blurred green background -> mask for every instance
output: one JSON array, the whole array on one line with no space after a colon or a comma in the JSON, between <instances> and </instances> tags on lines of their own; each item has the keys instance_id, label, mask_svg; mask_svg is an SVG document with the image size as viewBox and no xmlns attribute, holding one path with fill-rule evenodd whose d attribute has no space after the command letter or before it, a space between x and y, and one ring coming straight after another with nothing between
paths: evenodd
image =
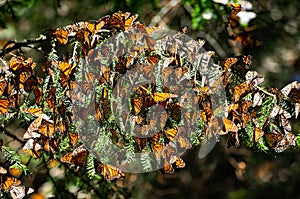
<instances>
[{"instance_id":1,"label":"blurred green background","mask_svg":"<svg viewBox=\"0 0 300 199\"><path fill-rule=\"evenodd\" d=\"M288 83L295 80L300 81L300 34L299 30L300 20L300 1L265 0L251 1L235 1L244 5L241 27L257 41L259 41L259 45L241 46L233 47L225 25L232 9L227 5L227 1L197 0L176 0L150 1L142 0L138 1L130 0L86 0L82 1L76 0L51 0L47 1L37 0L0 0L0 48L9 40L20 40L34 38L50 29L81 21L96 20L103 16L119 10L139 14L138 20L148 25L166 27L177 30L183 26L189 26L188 35L195 39L202 38L206 40L206 50L216 50L216 60L226 57L238 55L238 48L242 54L249 54L253 56L254 62L253 68L263 74L265 78L264 86L281 88ZM178 170L175 174L167 174L163 175L158 172L154 172L146 174L128 174L124 180L115 180L116 185L125 189L135 198L225 198L229 199L260 198L300 198L300 192L297 188L300 184L300 156L296 150L288 151L273 157L244 149L227 149L225 139L221 141L206 158L200 159L197 156L199 148L194 148L186 152L183 158L186 163L186 168ZM299 129L299 121L294 121L294 134ZM39 180L34 183L44 183Z\"/></svg>"}]
</instances>

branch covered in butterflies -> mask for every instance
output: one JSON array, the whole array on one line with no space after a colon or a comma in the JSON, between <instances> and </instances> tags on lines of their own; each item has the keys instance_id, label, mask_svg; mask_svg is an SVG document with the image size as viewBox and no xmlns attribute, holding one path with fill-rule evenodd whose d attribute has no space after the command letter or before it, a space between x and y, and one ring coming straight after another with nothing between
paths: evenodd
<instances>
[{"instance_id":1,"label":"branch covered in butterflies","mask_svg":"<svg viewBox=\"0 0 300 199\"><path fill-rule=\"evenodd\" d=\"M296 139L289 120L292 116L298 117L300 110L300 83L294 82L280 90L273 88L267 90L259 85L263 82L263 77L255 71L249 69L252 63L251 56L247 55L221 59L217 65L212 63L214 52L203 52L203 40L184 43L187 29L183 28L174 35L167 36L157 42L150 36L159 31L159 27L149 27L137 21L137 15L118 12L111 15L105 16L94 22L80 22L49 31L46 36L20 43L10 42L0 52L2 57L14 50L30 45L50 41L55 44L42 68L45 79L36 76L35 71L36 64L32 58L27 58L22 54L16 54L9 61L7 73L0 74L0 115L9 118L14 113L16 108L23 107L19 110L20 119L31 122L23 137L24 141L2 128L5 133L24 144L23 151L35 158L40 159L44 154L56 158L76 175L74 169L86 171L86 167L92 168L94 175L101 174L106 181L121 178L125 175L119 168L103 163L98 159L92 164L88 162L89 154L82 140L96 147L95 143L111 143L111 138L119 148L126 147L136 152L151 151L154 155L142 163L145 168L151 168L151 158L163 162L162 173L172 173L177 169L185 167L185 163L174 151L178 152L196 145L201 145L203 140L210 136L228 135L228 146L245 146L268 153L281 152L291 147L296 147ZM131 136L112 123L115 107L111 107L111 94L120 77L133 69L148 77L152 75L154 69L159 70L158 77L164 80L169 78L176 82L181 82L186 79L190 81L196 97L186 94L180 100L176 100L178 90L186 85L175 85L170 88L164 85L144 84L135 89L130 104L130 117L138 128L138 133L144 135L156 123L162 128L149 138ZM75 117L87 118L91 114L108 135L101 137L97 133L79 134L74 123ZM98 83L94 113L83 111L77 107L69 109L74 99L83 104L83 96L90 96L94 83ZM167 110L166 114L149 120L146 116L150 107L158 104ZM217 88L221 88L227 92L221 104L213 109L213 92L219 95ZM200 110L186 113L182 113L185 101L195 99ZM187 126L199 126L194 134L186 133L180 125L181 117L185 117ZM113 45L105 45L105 39L110 38L120 41L121 36L127 38L126 44L117 42ZM81 68L83 59L85 63L97 63L99 71L89 71L88 67ZM58 47L68 46L71 51L61 56L56 54ZM128 42L134 51L126 54ZM217 116L219 111L225 109L225 117ZM136 74L131 74L129 78L132 82L136 81ZM112 99L121 104L128 101L123 99ZM171 141L173 145L168 150L164 149ZM144 69L137 63L147 63ZM119 155L131 158L131 153ZM84 183L90 185L87 178L83 178ZM88 132L95 132L95 129L84 129ZM239 11L238 6L234 11L234 16ZM13 185L9 185L6 190L13 189ZM103 43L102 50L96 47ZM111 60L111 64L107 64L107 60ZM118 36L121 31L124 35ZM121 113L120 118L125 117ZM101 196L100 192L94 191ZM214 80L213 84L208 82ZM169 161L168 156L172 157Z\"/></svg>"}]
</instances>

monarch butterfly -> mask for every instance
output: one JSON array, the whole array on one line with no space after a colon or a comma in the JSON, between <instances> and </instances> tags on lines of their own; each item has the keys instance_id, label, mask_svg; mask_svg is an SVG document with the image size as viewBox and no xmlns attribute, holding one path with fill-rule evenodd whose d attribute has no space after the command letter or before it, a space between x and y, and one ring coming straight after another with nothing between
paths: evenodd
<instances>
[{"instance_id":1,"label":"monarch butterfly","mask_svg":"<svg viewBox=\"0 0 300 199\"><path fill-rule=\"evenodd\" d=\"M53 87L49 90L48 95L46 99L46 101L52 113L53 111L54 113L55 103L56 91L56 87Z\"/></svg>"},{"instance_id":2,"label":"monarch butterfly","mask_svg":"<svg viewBox=\"0 0 300 199\"><path fill-rule=\"evenodd\" d=\"M235 28L240 26L240 17L236 15L234 15L230 14L232 15L228 18L227 25L226 24L227 28L230 27L233 29L235 29Z\"/></svg>"},{"instance_id":3,"label":"monarch butterfly","mask_svg":"<svg viewBox=\"0 0 300 199\"><path fill-rule=\"evenodd\" d=\"M146 121L148 122L144 125L135 126L134 130L136 135L138 135L142 137L152 133L155 126L155 122L157 122L153 119L148 120L150 121Z\"/></svg>"},{"instance_id":4,"label":"monarch butterfly","mask_svg":"<svg viewBox=\"0 0 300 199\"><path fill-rule=\"evenodd\" d=\"M164 133L166 137L167 137L169 141L173 141L173 140L175 137L178 131L179 130L175 128L172 128L165 130Z\"/></svg>"},{"instance_id":5,"label":"monarch butterfly","mask_svg":"<svg viewBox=\"0 0 300 199\"><path fill-rule=\"evenodd\" d=\"M113 180L117 178L121 178L125 177L125 175L122 171L115 167L107 164L99 163L99 165L97 167L97 172L102 174L105 179L108 180Z\"/></svg>"},{"instance_id":6,"label":"monarch butterfly","mask_svg":"<svg viewBox=\"0 0 300 199\"><path fill-rule=\"evenodd\" d=\"M169 163L165 161L164 167L161 169L160 170L161 172L165 174L166 173L174 173L174 169L171 163L170 165Z\"/></svg>"},{"instance_id":7,"label":"monarch butterfly","mask_svg":"<svg viewBox=\"0 0 300 199\"><path fill-rule=\"evenodd\" d=\"M238 60L238 58L234 57L230 57L232 58L228 58L220 60L219 64L220 62L220 64L223 68L223 69L227 70L231 69L229 68L234 65Z\"/></svg>"},{"instance_id":8,"label":"monarch butterfly","mask_svg":"<svg viewBox=\"0 0 300 199\"><path fill-rule=\"evenodd\" d=\"M257 143L260 138L264 135L264 132L261 128L257 127L254 129L254 142Z\"/></svg>"},{"instance_id":9,"label":"monarch butterfly","mask_svg":"<svg viewBox=\"0 0 300 199\"><path fill-rule=\"evenodd\" d=\"M38 77L33 76L29 76L27 80L24 82L23 86L25 91L29 93L32 91L34 92L36 104L39 104L42 99L42 91L43 79Z\"/></svg>"},{"instance_id":10,"label":"monarch butterfly","mask_svg":"<svg viewBox=\"0 0 300 199\"><path fill-rule=\"evenodd\" d=\"M99 83L101 84L106 83L110 83L110 76L111 78L110 71L111 73L110 68L106 67L101 67L101 71L99 77L98 75Z\"/></svg>"},{"instance_id":11,"label":"monarch butterfly","mask_svg":"<svg viewBox=\"0 0 300 199\"><path fill-rule=\"evenodd\" d=\"M0 176L1 182L0 186L3 191L5 191L10 190L13 186L17 186L21 184L21 181L16 178L12 177L4 176L2 175Z\"/></svg>"},{"instance_id":12,"label":"monarch butterfly","mask_svg":"<svg viewBox=\"0 0 300 199\"><path fill-rule=\"evenodd\" d=\"M81 166L81 167L85 166L87 161L88 151L85 149L84 145L81 145L74 150L74 151L69 153L65 155L60 159L62 161L60 162L66 163L72 165Z\"/></svg>"},{"instance_id":13,"label":"monarch butterfly","mask_svg":"<svg viewBox=\"0 0 300 199\"><path fill-rule=\"evenodd\" d=\"M133 108L132 111L134 115L136 115L141 111L143 103L143 98L141 97L136 97L131 99L131 104Z\"/></svg>"},{"instance_id":14,"label":"monarch butterfly","mask_svg":"<svg viewBox=\"0 0 300 199\"><path fill-rule=\"evenodd\" d=\"M124 27L125 21L130 15L130 13L128 12L123 13L120 11L117 12L110 16L109 22L111 26L115 26L119 28L124 31Z\"/></svg>"},{"instance_id":15,"label":"monarch butterfly","mask_svg":"<svg viewBox=\"0 0 300 199\"><path fill-rule=\"evenodd\" d=\"M35 142L33 139L29 139L24 146L23 149L24 152L34 157L35 158L39 158L41 157L41 153L42 147L39 143Z\"/></svg>"},{"instance_id":16,"label":"monarch butterfly","mask_svg":"<svg viewBox=\"0 0 300 199\"><path fill-rule=\"evenodd\" d=\"M147 35L151 36L153 34L159 31L160 29L161 31L161 27L160 27L146 26L148 27L144 27L144 29Z\"/></svg>"},{"instance_id":17,"label":"monarch butterfly","mask_svg":"<svg viewBox=\"0 0 300 199\"><path fill-rule=\"evenodd\" d=\"M111 112L110 101L106 98L101 98L99 102L100 103L99 106L101 115L101 119L102 118L106 120L108 120L108 119L110 116Z\"/></svg>"},{"instance_id":18,"label":"monarch butterfly","mask_svg":"<svg viewBox=\"0 0 300 199\"><path fill-rule=\"evenodd\" d=\"M238 106L239 110L237 110L241 113L246 113L248 109L252 104L253 106L253 102L250 100L243 100L239 102L239 108Z\"/></svg>"},{"instance_id":19,"label":"monarch butterfly","mask_svg":"<svg viewBox=\"0 0 300 199\"><path fill-rule=\"evenodd\" d=\"M287 111L283 111L283 112L280 116L280 124L283 128L285 131L291 131L292 129L290 121L287 119L291 117L291 116Z\"/></svg>"},{"instance_id":20,"label":"monarch butterfly","mask_svg":"<svg viewBox=\"0 0 300 199\"><path fill-rule=\"evenodd\" d=\"M183 161L184 160L179 157L177 157L175 163L175 167L178 168L184 168L185 166L185 162Z\"/></svg>"},{"instance_id":21,"label":"monarch butterfly","mask_svg":"<svg viewBox=\"0 0 300 199\"><path fill-rule=\"evenodd\" d=\"M20 90L24 88L24 84L28 79L30 77L30 73L26 72L20 72L22 73L18 73L15 78L16 81L18 85L18 90Z\"/></svg>"},{"instance_id":22,"label":"monarch butterfly","mask_svg":"<svg viewBox=\"0 0 300 199\"><path fill-rule=\"evenodd\" d=\"M67 63L69 62L61 61L53 61L53 65L58 67L63 73L64 75L69 76L72 71L73 68L72 68L71 64Z\"/></svg>"},{"instance_id":23,"label":"monarch butterfly","mask_svg":"<svg viewBox=\"0 0 300 199\"><path fill-rule=\"evenodd\" d=\"M136 146L135 146L138 151L142 151L147 145L147 140L149 139L145 138L137 137L133 136L133 138L135 141Z\"/></svg>"},{"instance_id":24,"label":"monarch butterfly","mask_svg":"<svg viewBox=\"0 0 300 199\"><path fill-rule=\"evenodd\" d=\"M15 73L19 74L23 72L26 72L32 74L34 67L35 69L36 64L34 62L33 64L32 58L25 59L23 55L19 55L18 57L12 57L10 60L9 65L9 69Z\"/></svg>"},{"instance_id":25,"label":"monarch butterfly","mask_svg":"<svg viewBox=\"0 0 300 199\"><path fill-rule=\"evenodd\" d=\"M39 127L41 126L42 120L42 115L38 115L40 116L36 118L29 126L27 130L23 136L24 139L37 138L38 138L42 135L41 134L34 131L38 131Z\"/></svg>"},{"instance_id":26,"label":"monarch butterfly","mask_svg":"<svg viewBox=\"0 0 300 199\"><path fill-rule=\"evenodd\" d=\"M67 121L66 120L58 121L58 118L57 121L54 123L56 124L58 128L56 129L58 130L63 134L64 134L68 131L69 127Z\"/></svg>"},{"instance_id":27,"label":"monarch butterfly","mask_svg":"<svg viewBox=\"0 0 300 199\"><path fill-rule=\"evenodd\" d=\"M78 142L79 138L79 137L78 133L68 133L69 144L70 144L73 149Z\"/></svg>"},{"instance_id":28,"label":"monarch butterfly","mask_svg":"<svg viewBox=\"0 0 300 199\"><path fill-rule=\"evenodd\" d=\"M188 125L193 125L197 123L197 120L200 116L201 118L201 112L199 111L194 111L190 112L192 111L187 111L184 116L184 121L186 121Z\"/></svg>"},{"instance_id":29,"label":"monarch butterfly","mask_svg":"<svg viewBox=\"0 0 300 199\"><path fill-rule=\"evenodd\" d=\"M292 88L288 96L292 101L296 103L300 103L300 88Z\"/></svg>"},{"instance_id":30,"label":"monarch butterfly","mask_svg":"<svg viewBox=\"0 0 300 199\"><path fill-rule=\"evenodd\" d=\"M8 109L10 102L8 99L1 99L0 102L0 114L6 114L8 111Z\"/></svg>"},{"instance_id":31,"label":"monarch butterfly","mask_svg":"<svg viewBox=\"0 0 300 199\"><path fill-rule=\"evenodd\" d=\"M56 151L58 147L60 142L60 138L58 137L52 137L50 138L39 138L38 137L37 142L40 144L44 151L48 152L48 153Z\"/></svg>"},{"instance_id":32,"label":"monarch butterfly","mask_svg":"<svg viewBox=\"0 0 300 199\"><path fill-rule=\"evenodd\" d=\"M153 93L152 97L156 103L163 101L170 98L176 98L177 96L176 94L168 93L162 93L156 92L154 93Z\"/></svg>"},{"instance_id":33,"label":"monarch butterfly","mask_svg":"<svg viewBox=\"0 0 300 199\"><path fill-rule=\"evenodd\" d=\"M159 133L154 134L151 140L151 148L154 153L155 153L156 157L158 157L162 150L165 146L165 145L162 141L162 132L157 132Z\"/></svg>"},{"instance_id":34,"label":"monarch butterfly","mask_svg":"<svg viewBox=\"0 0 300 199\"><path fill-rule=\"evenodd\" d=\"M156 120L157 122L155 123L155 127L156 125L159 129L163 129L165 126L168 118L168 114L164 111L162 112L158 112Z\"/></svg>"},{"instance_id":35,"label":"monarch butterfly","mask_svg":"<svg viewBox=\"0 0 300 199\"><path fill-rule=\"evenodd\" d=\"M241 4L235 3L228 3L228 5L230 5L233 11L233 14L236 15L240 12L242 8Z\"/></svg>"},{"instance_id":36,"label":"monarch butterfly","mask_svg":"<svg viewBox=\"0 0 300 199\"><path fill-rule=\"evenodd\" d=\"M248 83L244 82L240 84L235 86L233 89L233 94L232 92L233 96L234 102L236 102L242 97L249 91L251 87L246 84Z\"/></svg>"},{"instance_id":37,"label":"monarch butterfly","mask_svg":"<svg viewBox=\"0 0 300 199\"><path fill-rule=\"evenodd\" d=\"M38 132L45 136L46 137L52 137L53 133L54 135L55 130L55 126L54 124L47 121L43 120L41 124L38 128Z\"/></svg>"},{"instance_id":38,"label":"monarch butterfly","mask_svg":"<svg viewBox=\"0 0 300 199\"><path fill-rule=\"evenodd\" d=\"M169 116L170 114L170 118L177 122L179 122L181 119L182 115L181 111L182 109L180 105L176 103L176 104L173 103L171 104L168 106L167 105Z\"/></svg>"},{"instance_id":39,"label":"monarch butterfly","mask_svg":"<svg viewBox=\"0 0 300 199\"><path fill-rule=\"evenodd\" d=\"M243 113L242 116L242 128L245 128L248 122L251 118L252 114L250 113Z\"/></svg>"},{"instance_id":40,"label":"monarch butterfly","mask_svg":"<svg viewBox=\"0 0 300 199\"><path fill-rule=\"evenodd\" d=\"M232 10L232 14L229 16L228 21L226 25L226 27L227 29L230 25L235 16L240 12L242 8L240 4L232 3L228 3L228 5L230 5Z\"/></svg>"},{"instance_id":41,"label":"monarch butterfly","mask_svg":"<svg viewBox=\"0 0 300 199\"><path fill-rule=\"evenodd\" d=\"M84 46L82 47L89 47L91 46L91 42L90 33L89 34L88 30L86 30L82 29L82 30L77 31L75 36L78 41ZM86 54L87 53L83 54L86 55ZM88 46L85 46L86 45Z\"/></svg>"},{"instance_id":42,"label":"monarch butterfly","mask_svg":"<svg viewBox=\"0 0 300 199\"><path fill-rule=\"evenodd\" d=\"M113 29L116 28L118 30L125 31L129 29L138 16L137 14L133 15L130 18L130 13L127 12L123 14L121 11L118 11L111 16L108 21L108 26Z\"/></svg>"},{"instance_id":43,"label":"monarch butterfly","mask_svg":"<svg viewBox=\"0 0 300 199\"><path fill-rule=\"evenodd\" d=\"M101 28L106 24L108 18L106 17L107 18L103 18L98 21L95 23L87 23L86 27L89 32L93 34L94 34L98 33Z\"/></svg>"},{"instance_id":44,"label":"monarch butterfly","mask_svg":"<svg viewBox=\"0 0 300 199\"><path fill-rule=\"evenodd\" d=\"M102 118L100 110L100 104L96 102L95 103L95 112L94 117L97 121L101 123L102 122Z\"/></svg>"},{"instance_id":45,"label":"monarch butterfly","mask_svg":"<svg viewBox=\"0 0 300 199\"><path fill-rule=\"evenodd\" d=\"M226 118L222 118L226 133L231 132L237 132L238 130L238 129L237 125L230 120Z\"/></svg>"},{"instance_id":46,"label":"monarch butterfly","mask_svg":"<svg viewBox=\"0 0 300 199\"><path fill-rule=\"evenodd\" d=\"M234 36L231 36L230 38L242 44L242 46L247 47L256 47L262 45L262 42L256 39L255 36L247 31L243 32L242 32Z\"/></svg>"},{"instance_id":47,"label":"monarch butterfly","mask_svg":"<svg viewBox=\"0 0 300 199\"><path fill-rule=\"evenodd\" d=\"M253 97L253 102L252 107L261 106L262 105L262 101L264 97L264 95L259 92L256 92Z\"/></svg>"},{"instance_id":48,"label":"monarch butterfly","mask_svg":"<svg viewBox=\"0 0 300 199\"><path fill-rule=\"evenodd\" d=\"M270 118L274 118L275 117L279 114L282 114L283 110L281 106L277 105L275 105L272 110L270 114Z\"/></svg>"},{"instance_id":49,"label":"monarch butterfly","mask_svg":"<svg viewBox=\"0 0 300 199\"><path fill-rule=\"evenodd\" d=\"M3 95L8 96L10 96L12 92L12 83L10 79L8 82L7 80L7 84L3 92Z\"/></svg>"},{"instance_id":50,"label":"monarch butterfly","mask_svg":"<svg viewBox=\"0 0 300 199\"><path fill-rule=\"evenodd\" d=\"M149 52L153 51L154 47L156 43L156 40L151 37L147 35L144 35L142 39L141 38L141 42L143 42L143 46L145 51L151 51Z\"/></svg>"},{"instance_id":51,"label":"monarch butterfly","mask_svg":"<svg viewBox=\"0 0 300 199\"><path fill-rule=\"evenodd\" d=\"M165 164L164 167L160 170L164 173L174 173L174 170L180 168L184 168L185 166L185 162L179 157L173 156L170 161L171 162L166 162L165 160Z\"/></svg>"},{"instance_id":52,"label":"monarch butterfly","mask_svg":"<svg viewBox=\"0 0 300 199\"><path fill-rule=\"evenodd\" d=\"M277 130L273 129L272 131L265 134L265 137L268 144L271 148L275 150L275 152L279 153L285 150L289 146L296 146L295 140L295 136L291 133L289 132L285 133L288 135L286 135L281 132Z\"/></svg>"},{"instance_id":53,"label":"monarch butterfly","mask_svg":"<svg viewBox=\"0 0 300 199\"><path fill-rule=\"evenodd\" d=\"M154 64L158 63L159 59L160 61L161 56L159 55L152 55L148 57L147 58L147 63L151 64L155 65Z\"/></svg>"},{"instance_id":54,"label":"monarch butterfly","mask_svg":"<svg viewBox=\"0 0 300 199\"><path fill-rule=\"evenodd\" d=\"M13 186L11 190L10 189L10 194L13 199L19 199L23 198L28 195L34 192L34 189L23 186Z\"/></svg>"},{"instance_id":55,"label":"monarch butterfly","mask_svg":"<svg viewBox=\"0 0 300 199\"><path fill-rule=\"evenodd\" d=\"M233 112L237 112L238 107L239 109L239 104L238 103L234 103L229 105L226 107L226 114L225 112L226 116L227 118L229 114Z\"/></svg>"},{"instance_id":56,"label":"monarch butterfly","mask_svg":"<svg viewBox=\"0 0 300 199\"><path fill-rule=\"evenodd\" d=\"M82 88L82 92L85 94L89 94L90 93L92 88L93 88L93 85L95 81L95 77L96 78L94 73L88 72L90 73L85 73L84 76L85 78L83 84L82 82L82 87L79 88L80 91Z\"/></svg>"},{"instance_id":57,"label":"monarch butterfly","mask_svg":"<svg viewBox=\"0 0 300 199\"><path fill-rule=\"evenodd\" d=\"M289 95L293 88L294 89L299 89L300 87L300 83L297 82L297 81L293 81L295 82L290 83L280 90L281 93L286 97L290 96Z\"/></svg>"},{"instance_id":58,"label":"monarch butterfly","mask_svg":"<svg viewBox=\"0 0 300 199\"><path fill-rule=\"evenodd\" d=\"M264 82L264 78L255 71L248 71L245 76L247 85L251 85L252 84L254 86L256 86Z\"/></svg>"},{"instance_id":59,"label":"monarch butterfly","mask_svg":"<svg viewBox=\"0 0 300 199\"><path fill-rule=\"evenodd\" d=\"M7 85L7 82L4 80L0 82L0 98L4 92L5 89Z\"/></svg>"},{"instance_id":60,"label":"monarch butterfly","mask_svg":"<svg viewBox=\"0 0 300 199\"><path fill-rule=\"evenodd\" d=\"M126 31L127 30L132 26L133 22L137 19L138 15L136 14L134 15L133 15L127 18L125 18L124 30Z\"/></svg>"},{"instance_id":61,"label":"monarch butterfly","mask_svg":"<svg viewBox=\"0 0 300 199\"><path fill-rule=\"evenodd\" d=\"M54 35L56 40L58 41L59 45L63 45L67 44L68 40L69 31L62 28L58 28L51 34Z\"/></svg>"}]
</instances>

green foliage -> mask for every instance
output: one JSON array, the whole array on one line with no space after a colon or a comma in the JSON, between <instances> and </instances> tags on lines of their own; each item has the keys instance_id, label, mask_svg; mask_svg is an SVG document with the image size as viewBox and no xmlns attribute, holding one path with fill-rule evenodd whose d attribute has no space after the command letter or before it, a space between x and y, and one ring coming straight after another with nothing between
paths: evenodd
<instances>
[{"instance_id":1,"label":"green foliage","mask_svg":"<svg viewBox=\"0 0 300 199\"><path fill-rule=\"evenodd\" d=\"M3 151L3 157L5 161L8 161L10 166L7 168L16 168L22 170L20 171L24 173L24 175L29 175L30 173L29 168L28 170L27 166L22 163L22 159L20 155L14 150L13 150L6 146L4 146L2 147Z\"/></svg>"}]
</instances>

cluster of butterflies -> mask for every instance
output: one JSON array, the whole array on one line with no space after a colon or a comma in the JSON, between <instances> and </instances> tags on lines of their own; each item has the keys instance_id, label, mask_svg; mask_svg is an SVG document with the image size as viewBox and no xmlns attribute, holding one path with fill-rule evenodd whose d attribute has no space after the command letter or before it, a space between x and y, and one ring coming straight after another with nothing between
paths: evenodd
<instances>
[{"instance_id":1,"label":"cluster of butterflies","mask_svg":"<svg viewBox=\"0 0 300 199\"><path fill-rule=\"evenodd\" d=\"M261 45L261 41L257 40L254 35L253 32L255 30L255 26L247 27L248 28L243 28L240 23L240 19L238 15L242 10L246 10L240 5L242 4L234 3L228 3L232 9L232 14L229 16L228 21L226 25L226 29L228 30L230 42L234 48L238 49L238 52L241 53L244 47L254 47L259 46Z\"/></svg>"},{"instance_id":2,"label":"cluster of butterflies","mask_svg":"<svg viewBox=\"0 0 300 199\"><path fill-rule=\"evenodd\" d=\"M21 181L18 179L9 175L7 170L4 167L0 166L0 189L4 191L9 191L12 198L14 199L18 199L23 198L27 195L32 193L35 191L31 188L26 187L22 185L21 186Z\"/></svg>"},{"instance_id":3,"label":"cluster of butterflies","mask_svg":"<svg viewBox=\"0 0 300 199\"><path fill-rule=\"evenodd\" d=\"M254 143L266 143L273 150L280 152L291 146L295 146L295 137L292 131L289 119L293 116L298 117L300 109L300 84L296 82L291 83L281 90L274 88L267 91L259 87L264 80L257 72L248 70L252 63L251 56L241 56L223 59L216 65L211 64L214 53L201 51L204 41L194 41L187 45L184 40L187 29L183 27L176 35L164 37L159 43L150 36L161 29L157 27L149 27L135 20L138 16L127 13L118 12L94 22L80 22L47 32L47 36L59 46L70 45L75 41L80 43L81 50L75 49L70 53L66 53L60 60L54 59L48 59L43 67L46 76L44 80L33 73L36 65L31 58L26 58L22 54L11 57L8 68L9 72L1 72L0 77L0 114L5 115L13 114L17 109L22 114L33 118L23 137L27 141L22 150L36 158L40 158L42 153L53 154L57 153L62 140L68 140L70 151L60 157L60 162L71 167L81 168L86 166L89 152L81 142L84 138L70 128L74 117L69 107L72 102L71 98L80 101L83 95L89 94L93 84L97 82L100 88L96 99L94 117L100 124L107 127L107 132L118 146L125 147L127 139L120 129L109 126L115 107L111 107L110 94L120 77L131 69L135 69L145 76L152 74L155 68L160 69L161 78L166 81L171 79L177 83L185 79L190 80L200 110L183 113L184 105L176 99L178 90L184 85L174 85L170 88L153 84L139 85L130 101L130 112L140 135L144 135L151 127L156 126L157 121L162 129L147 138L132 136L135 143L134 148L136 152L150 150L165 163L162 172L167 173L172 173L178 168L182 168L186 165L183 160L175 154L179 151L191 148L187 129L183 129L178 125L183 117L190 126L196 126L200 118L204 123L203 135L209 134L208 129L215 129L218 135L228 134L228 146L240 146L240 138L250 131L250 135ZM215 84L221 85L227 92L228 97L225 117L220 119L212 117L214 112L210 98ZM124 177L124 173L116 167L95 160L95 170L108 180ZM18 179L9 177L1 173L1 190L12 191L21 184ZM117 38L121 31L131 44L130 53L124 43L117 43L113 46L103 44L100 49L96 47L108 38ZM157 103L168 111L159 118L151 119L147 118L148 109ZM80 57L85 57L87 62L95 64L95 71L89 71L84 67L81 77L83 81L75 81L81 61ZM233 5L234 12L229 21L229 27L240 9L237 5ZM25 107L23 102L28 102L29 97L34 99L33 106ZM213 77L209 76L208 66L216 66ZM194 97L186 94L179 100L184 102ZM171 141L174 146L164 150ZM269 110L263 110L265 104L269 104ZM24 188L18 190L23 193L29 192ZM286 108L287 100L293 108ZM129 79L134 82L136 77L132 75ZM82 114L92 114L82 111L76 111ZM202 75L197 74L198 69L202 70ZM208 81L214 79L212 86ZM127 116L120 115L125 121ZM184 61L190 59L190 64ZM197 67L191 64L197 62ZM171 157L167 162L165 157ZM223 130L218 127L224 126Z\"/></svg>"},{"instance_id":4,"label":"cluster of butterflies","mask_svg":"<svg viewBox=\"0 0 300 199\"><path fill-rule=\"evenodd\" d=\"M264 139L265 139L266 144L272 149L277 152L281 152L285 150L289 147L296 147L296 138L292 131L290 120L293 115L296 119L300 111L299 107L300 97L300 83L292 82L280 90L273 88L266 90L263 89L258 85L264 82L264 78L255 71L249 71L247 66L246 57L242 56L243 57L228 58L220 62L220 65L224 68L224 72L222 78L226 87L232 87L231 92L227 95L232 97L231 98L232 103L227 106L226 113L226 118L223 119L224 128L220 135L229 134L228 146L239 146L240 144L239 137L242 137L246 130L251 132L251 138L255 144ZM234 66L238 63L238 59L243 59L242 63L244 64L243 77L239 84L233 83L232 79L235 73L242 74L238 67ZM291 102L289 109L286 104L287 100ZM265 110L263 106L269 107Z\"/></svg>"}]
</instances>

